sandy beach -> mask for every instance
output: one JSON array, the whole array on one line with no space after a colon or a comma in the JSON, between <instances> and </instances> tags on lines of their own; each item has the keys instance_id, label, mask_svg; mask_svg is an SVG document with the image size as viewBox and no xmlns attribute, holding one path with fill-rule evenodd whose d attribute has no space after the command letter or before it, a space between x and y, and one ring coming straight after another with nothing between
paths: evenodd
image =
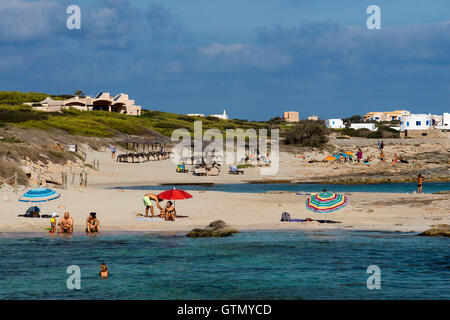
<instances>
[{"instance_id":1,"label":"sandy beach","mask_svg":"<svg viewBox=\"0 0 450 320\"><path fill-rule=\"evenodd\" d=\"M176 202L177 214L188 216L174 222L158 221L140 221L137 216L145 212L142 201L143 191L116 189L114 187L130 185L151 185L177 183L237 183L262 180L258 168L247 168L244 175L228 175L225 169L217 176L195 177L190 174L175 173L175 165L169 160L132 164L118 163L113 160L108 152L89 152L87 161L99 158L101 165L99 172L90 171L88 188L70 187L66 190L56 189L62 194L61 198L51 202L42 204L42 213L50 214L54 211L61 216L65 211L69 211L75 222L75 232L83 232L88 212L95 211L100 220L103 231L143 231L168 232L187 231L197 227L203 227L214 220L220 219L240 230L295 230L340 228L359 230L383 230L407 232L420 232L436 224L450 223L450 198L448 194L398 194L376 193L346 193L349 197L349 206L337 212L328 214L326 218L340 223L320 223L315 221L306 223L290 222L280 222L281 213L287 211L294 218L326 219L323 214L315 214L305 208L306 195L298 195L294 193L270 194L231 193L210 191L192 191L193 198ZM0 232L44 232L50 220L18 217L18 214L23 214L30 204L17 201L19 194L14 193L12 189L4 189L0 195ZM263 177L267 180L295 180L295 172L301 169L304 177L313 176L324 170L321 164L307 167L297 163L301 161L292 154L281 153L280 172L276 177ZM161 186L161 191L167 189Z\"/></svg>"}]
</instances>

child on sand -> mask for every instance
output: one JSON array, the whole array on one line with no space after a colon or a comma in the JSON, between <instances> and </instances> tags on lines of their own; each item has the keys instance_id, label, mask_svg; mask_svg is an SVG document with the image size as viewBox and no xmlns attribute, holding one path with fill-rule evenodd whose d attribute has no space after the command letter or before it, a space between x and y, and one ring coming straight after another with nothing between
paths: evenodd
<instances>
[{"instance_id":1,"label":"child on sand","mask_svg":"<svg viewBox=\"0 0 450 320\"><path fill-rule=\"evenodd\" d=\"M54 234L56 231L56 218L54 218L58 215L55 213L53 213L50 221L51 222L50 226L49 233Z\"/></svg>"}]
</instances>

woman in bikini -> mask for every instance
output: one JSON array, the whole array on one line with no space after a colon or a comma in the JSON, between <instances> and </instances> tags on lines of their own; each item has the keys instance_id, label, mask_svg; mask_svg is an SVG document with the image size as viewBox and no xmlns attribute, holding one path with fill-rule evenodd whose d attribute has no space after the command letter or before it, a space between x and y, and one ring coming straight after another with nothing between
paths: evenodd
<instances>
[{"instance_id":1,"label":"woman in bikini","mask_svg":"<svg viewBox=\"0 0 450 320\"><path fill-rule=\"evenodd\" d=\"M176 213L175 207L174 207L172 202L170 201L168 201L164 210L164 217L166 221L175 221Z\"/></svg>"},{"instance_id":2,"label":"woman in bikini","mask_svg":"<svg viewBox=\"0 0 450 320\"><path fill-rule=\"evenodd\" d=\"M100 233L100 223L98 219L96 218L96 214L95 212L91 212L89 215L89 216L86 221L86 233Z\"/></svg>"}]
</instances>

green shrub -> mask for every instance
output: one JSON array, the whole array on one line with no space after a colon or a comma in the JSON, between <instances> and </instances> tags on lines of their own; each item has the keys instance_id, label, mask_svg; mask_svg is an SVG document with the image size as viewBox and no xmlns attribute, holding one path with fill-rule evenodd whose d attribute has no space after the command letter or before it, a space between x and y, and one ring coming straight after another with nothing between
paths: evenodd
<instances>
[{"instance_id":1,"label":"green shrub","mask_svg":"<svg viewBox=\"0 0 450 320\"><path fill-rule=\"evenodd\" d=\"M370 133L366 136L366 138L377 139L382 138L382 134L381 131L374 131Z\"/></svg>"},{"instance_id":2,"label":"green shrub","mask_svg":"<svg viewBox=\"0 0 450 320\"><path fill-rule=\"evenodd\" d=\"M286 134L285 140L285 144L297 144L304 147L320 147L328 142L327 134L327 130L325 126L321 123L313 121L302 120L289 131Z\"/></svg>"}]
</instances>

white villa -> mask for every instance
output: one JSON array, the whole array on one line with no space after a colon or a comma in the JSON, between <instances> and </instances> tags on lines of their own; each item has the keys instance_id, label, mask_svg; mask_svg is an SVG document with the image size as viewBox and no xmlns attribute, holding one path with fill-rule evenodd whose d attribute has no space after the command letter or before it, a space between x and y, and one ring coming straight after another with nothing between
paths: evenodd
<instances>
[{"instance_id":1,"label":"white villa","mask_svg":"<svg viewBox=\"0 0 450 320\"><path fill-rule=\"evenodd\" d=\"M350 126L350 128L357 130L360 129L367 129L371 131L375 131L377 130L375 124L376 123L351 123Z\"/></svg>"},{"instance_id":2,"label":"white villa","mask_svg":"<svg viewBox=\"0 0 450 320\"><path fill-rule=\"evenodd\" d=\"M128 94L121 93L115 96L111 96L109 92L101 92L94 97L89 96L81 97L76 96L67 100L54 100L48 97L44 100L39 102L31 102L23 103L31 106L36 110L50 112L59 112L64 109L73 108L83 111L106 111L132 115L141 115L141 106L135 105L135 101L130 99L129 98Z\"/></svg>"},{"instance_id":3,"label":"white villa","mask_svg":"<svg viewBox=\"0 0 450 320\"><path fill-rule=\"evenodd\" d=\"M402 116L400 119L400 130L425 130L431 128L432 124L432 118L431 114L412 114L408 116Z\"/></svg>"},{"instance_id":4,"label":"white villa","mask_svg":"<svg viewBox=\"0 0 450 320\"><path fill-rule=\"evenodd\" d=\"M345 128L345 126L342 119L329 119L325 120L325 125L327 128L338 129Z\"/></svg>"},{"instance_id":5,"label":"white villa","mask_svg":"<svg viewBox=\"0 0 450 320\"><path fill-rule=\"evenodd\" d=\"M223 112L223 114L218 114L208 115L211 117L215 117L223 120L227 120L228 118L228 116L225 109ZM201 114L190 113L186 115L188 116L205 117L205 114Z\"/></svg>"}]
</instances>

